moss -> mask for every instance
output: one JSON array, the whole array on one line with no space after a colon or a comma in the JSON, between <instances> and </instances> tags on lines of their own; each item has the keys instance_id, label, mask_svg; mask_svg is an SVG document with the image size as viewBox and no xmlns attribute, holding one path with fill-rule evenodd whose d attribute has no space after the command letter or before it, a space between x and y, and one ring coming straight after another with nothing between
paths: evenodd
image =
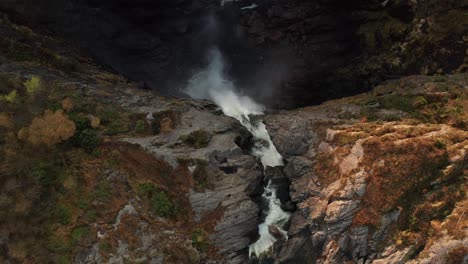
<instances>
[{"instance_id":1,"label":"moss","mask_svg":"<svg viewBox=\"0 0 468 264\"><path fill-rule=\"evenodd\" d=\"M187 135L183 136L180 137L180 140L186 145L195 148L200 149L198 148L203 148L207 147L211 139L211 134L203 130L196 130L198 131L194 131Z\"/></svg>"}]
</instances>

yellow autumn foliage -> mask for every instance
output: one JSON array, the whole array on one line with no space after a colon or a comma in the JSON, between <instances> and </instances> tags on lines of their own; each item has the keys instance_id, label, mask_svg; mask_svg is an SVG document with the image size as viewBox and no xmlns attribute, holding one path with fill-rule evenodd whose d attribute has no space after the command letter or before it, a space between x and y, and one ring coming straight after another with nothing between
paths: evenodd
<instances>
[{"instance_id":1,"label":"yellow autumn foliage","mask_svg":"<svg viewBox=\"0 0 468 264\"><path fill-rule=\"evenodd\" d=\"M34 118L26 133L26 131L22 132L27 135L27 139L30 143L35 144L45 144L49 146L59 143L68 139L73 136L76 130L76 127L73 121L70 120L63 112L63 110L57 110L55 113L47 109L43 116L38 117Z\"/></svg>"}]
</instances>

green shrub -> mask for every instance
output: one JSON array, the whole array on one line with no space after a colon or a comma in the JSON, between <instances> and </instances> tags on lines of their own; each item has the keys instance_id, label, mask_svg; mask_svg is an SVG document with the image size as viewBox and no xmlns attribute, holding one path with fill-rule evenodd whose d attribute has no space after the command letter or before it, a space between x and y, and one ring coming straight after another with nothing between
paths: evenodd
<instances>
[{"instance_id":1,"label":"green shrub","mask_svg":"<svg viewBox=\"0 0 468 264\"><path fill-rule=\"evenodd\" d=\"M96 131L92 129L85 129L78 134L78 138L81 146L84 148L88 149L92 149L96 148L99 144L100 143L100 139L98 136Z\"/></svg>"},{"instance_id":2,"label":"green shrub","mask_svg":"<svg viewBox=\"0 0 468 264\"><path fill-rule=\"evenodd\" d=\"M86 211L84 215L86 220L90 222L94 222L98 219L97 218L96 210L92 209L91 209L87 211Z\"/></svg>"},{"instance_id":3,"label":"green shrub","mask_svg":"<svg viewBox=\"0 0 468 264\"><path fill-rule=\"evenodd\" d=\"M176 213L176 206L171 201L167 195L164 191L160 191L160 192L155 193L151 199L151 204L156 214L162 217L170 217L175 215Z\"/></svg>"},{"instance_id":4,"label":"green shrub","mask_svg":"<svg viewBox=\"0 0 468 264\"><path fill-rule=\"evenodd\" d=\"M177 209L176 205L172 202L164 191L158 191L155 185L151 183L142 183L137 186L137 193L141 196L149 201L152 208L156 215L163 217L169 217L173 216L177 213Z\"/></svg>"},{"instance_id":5,"label":"green shrub","mask_svg":"<svg viewBox=\"0 0 468 264\"><path fill-rule=\"evenodd\" d=\"M71 221L71 213L70 209L66 206L62 204L59 204L57 207L56 212L56 216L58 220L58 222L62 224L63 225L68 225Z\"/></svg>"},{"instance_id":6,"label":"green shrub","mask_svg":"<svg viewBox=\"0 0 468 264\"><path fill-rule=\"evenodd\" d=\"M207 147L211 139L211 134L203 130L196 130L198 131L194 131L187 135L181 136L180 139L186 145L197 149Z\"/></svg>"},{"instance_id":7,"label":"green shrub","mask_svg":"<svg viewBox=\"0 0 468 264\"><path fill-rule=\"evenodd\" d=\"M41 186L41 187L46 188L51 187L56 184L57 184L58 179L59 169L52 164L53 163L42 161L37 161L35 162L34 162L30 171L31 175L35 178L37 179Z\"/></svg>"},{"instance_id":8,"label":"green shrub","mask_svg":"<svg viewBox=\"0 0 468 264\"><path fill-rule=\"evenodd\" d=\"M94 129L83 129L85 130L78 131L72 138L73 145L84 148L84 149L88 151L92 151L100 144L101 140L97 133Z\"/></svg>"},{"instance_id":9,"label":"green shrub","mask_svg":"<svg viewBox=\"0 0 468 264\"><path fill-rule=\"evenodd\" d=\"M139 133L141 133L145 131L146 127L145 122L142 120L138 120L135 125L135 131Z\"/></svg>"},{"instance_id":10,"label":"green shrub","mask_svg":"<svg viewBox=\"0 0 468 264\"><path fill-rule=\"evenodd\" d=\"M67 253L71 250L70 244L61 237L56 237L55 235L54 237L50 237L48 242L47 244L47 248L53 252L56 253L66 254Z\"/></svg>"},{"instance_id":11,"label":"green shrub","mask_svg":"<svg viewBox=\"0 0 468 264\"><path fill-rule=\"evenodd\" d=\"M142 183L137 186L137 191L138 195L139 195L143 197L150 198L156 191L156 190L155 186L151 183Z\"/></svg>"},{"instance_id":12,"label":"green shrub","mask_svg":"<svg viewBox=\"0 0 468 264\"><path fill-rule=\"evenodd\" d=\"M91 128L91 124L90 123L89 118L84 115L80 114L73 113L69 115L70 119L74 122L77 130L83 130L89 128Z\"/></svg>"},{"instance_id":13,"label":"green shrub","mask_svg":"<svg viewBox=\"0 0 468 264\"><path fill-rule=\"evenodd\" d=\"M81 226L74 229L71 234L71 240L73 244L77 244L82 241L88 238L90 234L90 231L88 227L86 226Z\"/></svg>"},{"instance_id":14,"label":"green shrub","mask_svg":"<svg viewBox=\"0 0 468 264\"><path fill-rule=\"evenodd\" d=\"M109 182L104 180L102 180L96 184L93 194L94 199L95 199L98 201L106 201L110 199L111 197L112 192L112 188Z\"/></svg>"}]
</instances>

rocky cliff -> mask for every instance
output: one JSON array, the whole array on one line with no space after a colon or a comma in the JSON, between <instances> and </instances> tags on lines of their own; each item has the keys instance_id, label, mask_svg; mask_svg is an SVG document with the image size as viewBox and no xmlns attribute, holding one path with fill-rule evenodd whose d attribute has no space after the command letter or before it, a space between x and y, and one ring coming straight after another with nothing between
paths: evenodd
<instances>
[{"instance_id":1,"label":"rocky cliff","mask_svg":"<svg viewBox=\"0 0 468 264\"><path fill-rule=\"evenodd\" d=\"M465 183L467 168L467 126L466 98L466 74L435 78L424 76L413 76L381 84L370 93L328 102L323 105L270 115L266 118L273 140L281 153L287 157L288 163L284 170L291 182L290 193L293 202L297 203L298 210L292 217L288 233L289 239L282 244L277 256L280 263L403 263L461 263L463 258L450 259L460 251L466 252L466 231L463 226L466 221L460 213L466 202ZM440 247L436 253L433 247ZM455 218L458 224L453 226Z\"/></svg>"},{"instance_id":2,"label":"rocky cliff","mask_svg":"<svg viewBox=\"0 0 468 264\"><path fill-rule=\"evenodd\" d=\"M3 13L0 20L0 206L0 263L248 263L248 245L257 239L258 225L262 220L260 197L268 175L280 183L279 195L292 216L287 226L288 239L273 228L268 229L278 240L264 262L279 263L466 263L467 247L466 189L468 138L468 77L462 65L464 56L458 23L463 18L453 13L454 20L414 20L412 16L447 10L445 5L421 11L426 4L400 5L375 10L406 21L408 28L421 28L416 35L431 38L421 48L455 39L455 44L437 52L416 68L438 63L422 75L413 75L379 83L368 92L290 111L272 111L262 117L279 152L286 160L285 167L263 170L260 163L251 153L252 135L234 119L224 115L218 107L209 101L160 97L147 90L147 86L107 70L84 52L40 27L32 28L13 22ZM311 51L335 42L321 39L313 32L323 32L332 39L342 33L329 26L355 21L351 16L338 20L320 18L322 26L303 33L305 17L333 12L345 12L347 5L335 10L332 4L278 1L268 8L240 15L245 26L264 52L286 39L292 43L305 42ZM372 51L368 48L356 65L377 60L379 69L386 69L387 61L378 59L382 56L408 62L404 51L382 46L383 35L373 35L379 40ZM408 47L416 45L420 39L408 34L404 41L391 43ZM453 26L439 38L433 40L433 32L446 22ZM136 41L131 35L124 42L133 50L152 41ZM88 1L86 11L109 12L100 4ZM163 10L176 10L187 1L168 5ZM465 6L455 1L450 5L456 13ZM0 3L9 8L19 7L14 0ZM332 48L342 59L343 46ZM446 67L441 64L453 57L455 62ZM411 11L407 17L402 15L398 8ZM366 3L359 3L359 8L372 8ZM147 1L137 1L145 8ZM112 26L121 25L118 18Z\"/></svg>"},{"instance_id":3,"label":"rocky cliff","mask_svg":"<svg viewBox=\"0 0 468 264\"><path fill-rule=\"evenodd\" d=\"M197 67L205 65L205 53L212 45L217 45L230 62L229 72L239 86L259 101L283 109L320 103L326 100L367 91L382 81L417 74L447 74L466 70L466 19L467 4L462 0L438 1L390 1L364 0L351 2L314 0L310 1L288 0L260 1L227 1L223 7L218 0L151 1L147 0L131 1L100 1L80 0L68 2L52 0L42 1L20 1L9 0L0 2L0 9L5 10L20 21L52 30L84 47L101 63L123 74L162 95L180 95L179 90Z\"/></svg>"}]
</instances>

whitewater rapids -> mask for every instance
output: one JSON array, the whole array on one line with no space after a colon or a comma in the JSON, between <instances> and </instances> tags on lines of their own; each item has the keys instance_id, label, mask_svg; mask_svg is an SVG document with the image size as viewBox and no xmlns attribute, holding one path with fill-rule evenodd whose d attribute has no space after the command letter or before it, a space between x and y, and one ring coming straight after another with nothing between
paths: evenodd
<instances>
[{"instance_id":1,"label":"whitewater rapids","mask_svg":"<svg viewBox=\"0 0 468 264\"><path fill-rule=\"evenodd\" d=\"M203 70L195 74L190 80L185 92L193 98L198 99L210 99L220 107L225 115L235 118L251 132L254 138L255 143L251 153L259 158L264 168L269 167L283 166L283 158L278 152L272 141L264 123L260 121L253 123L250 118L251 115L261 115L264 111L264 107L246 96L240 95L235 88L234 84L225 77L224 72L224 63L220 52L215 48L211 53L211 59L209 65ZM281 209L281 203L276 195L276 191L269 182L264 191L262 198L266 200L268 206L265 221L259 225L259 239L249 247L249 257L255 256L258 258L269 253L277 239L269 233L269 226L275 226L287 239L287 233L281 228L288 220L291 215Z\"/></svg>"}]
</instances>

